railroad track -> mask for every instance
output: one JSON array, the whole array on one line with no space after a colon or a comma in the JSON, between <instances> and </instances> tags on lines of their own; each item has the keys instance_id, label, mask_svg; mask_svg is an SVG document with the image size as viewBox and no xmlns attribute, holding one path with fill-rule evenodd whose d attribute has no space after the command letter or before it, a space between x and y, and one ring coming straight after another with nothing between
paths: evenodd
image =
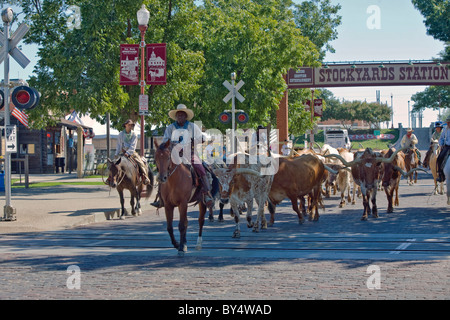
<instances>
[{"instance_id":1,"label":"railroad track","mask_svg":"<svg viewBox=\"0 0 450 320\"><path fill-rule=\"evenodd\" d=\"M433 235L419 234L308 234L301 233L293 234L279 234L243 232L240 239L232 239L229 230L204 233L202 250L195 250L197 234L194 230L188 233L188 255L203 257L252 257L278 259L307 258L323 259L391 259L395 260L412 259L446 259L450 257L450 234L437 234ZM176 250L172 248L167 233L163 231L154 231L133 233L122 231L88 230L68 230L60 232L54 232L6 235L0 236L0 253L16 253L38 255L72 255L107 254L111 253L125 255L165 256L176 255Z\"/></svg>"}]
</instances>

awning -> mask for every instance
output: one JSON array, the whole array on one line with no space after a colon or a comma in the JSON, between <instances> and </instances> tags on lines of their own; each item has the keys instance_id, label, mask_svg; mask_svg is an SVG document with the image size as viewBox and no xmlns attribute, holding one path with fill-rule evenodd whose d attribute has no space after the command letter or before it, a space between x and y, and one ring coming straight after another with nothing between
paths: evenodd
<instances>
[{"instance_id":1,"label":"awning","mask_svg":"<svg viewBox=\"0 0 450 320\"><path fill-rule=\"evenodd\" d=\"M75 130L79 127L83 128L84 129L92 129L92 127L88 126L75 122L67 120L64 118L60 118L60 120L56 123L64 126L65 126L70 129Z\"/></svg>"}]
</instances>

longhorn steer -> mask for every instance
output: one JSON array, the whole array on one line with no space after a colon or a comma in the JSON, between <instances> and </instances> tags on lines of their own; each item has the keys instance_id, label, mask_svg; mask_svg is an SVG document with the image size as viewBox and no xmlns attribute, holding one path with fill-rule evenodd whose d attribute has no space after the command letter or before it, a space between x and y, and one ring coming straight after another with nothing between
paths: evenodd
<instances>
[{"instance_id":1,"label":"longhorn steer","mask_svg":"<svg viewBox=\"0 0 450 320\"><path fill-rule=\"evenodd\" d=\"M400 150L396 151L390 158L384 158L370 148L366 148L362 154L354 160L350 162L348 162L340 156L334 155L327 155L324 157L335 157L341 160L344 165L351 168L352 175L355 183L360 186L363 199L364 211L361 220L367 220L370 213L376 218L378 218L378 212L376 202L377 184L383 169L383 163L387 163L392 162L395 156ZM372 201L372 209L370 208L369 199Z\"/></svg>"},{"instance_id":2,"label":"longhorn steer","mask_svg":"<svg viewBox=\"0 0 450 320\"><path fill-rule=\"evenodd\" d=\"M306 154L299 157L291 158L279 158L279 168L273 179L272 186L269 193L269 210L271 214L270 225L274 223L275 206L280 203L283 199L288 198L291 200L293 210L298 214L299 223L304 223L304 218L298 207L298 197L302 200L305 195L309 195L311 198L310 212L311 212L310 220L316 221L319 219L318 206L321 201L321 184L324 178L325 168L324 164L316 157L310 154Z\"/></svg>"},{"instance_id":3,"label":"longhorn steer","mask_svg":"<svg viewBox=\"0 0 450 320\"><path fill-rule=\"evenodd\" d=\"M337 176L337 180L336 180L338 188L341 192L341 200L339 206L340 208L344 207L346 203L345 198L345 194L347 190L347 201L355 205L355 196L357 187L355 183L353 183L353 198L350 197L350 191L353 180L351 170L346 168L340 170ZM343 157L347 162L354 161L354 154L343 148L339 148L339 155Z\"/></svg>"},{"instance_id":4,"label":"longhorn steer","mask_svg":"<svg viewBox=\"0 0 450 320\"><path fill-rule=\"evenodd\" d=\"M249 228L253 226L253 231L257 233L260 229L260 224L262 229L267 228L267 223L264 214L264 207L273 179L273 175L260 176L261 168L261 164L247 164L231 165L229 169L215 169L214 172L218 179L221 185L221 200L226 201L229 199L232 211L234 212L236 227L232 237L236 238L240 238L240 219L239 208L247 203L247 225ZM257 219L255 224L252 223L252 210L254 198L258 206Z\"/></svg>"},{"instance_id":5,"label":"longhorn steer","mask_svg":"<svg viewBox=\"0 0 450 320\"><path fill-rule=\"evenodd\" d=\"M392 213L394 210L392 205L399 206L398 191L399 185L403 170L405 169L405 163L404 156L403 152L398 152L391 163L385 163L384 168L384 173L382 181L382 185L384 188L387 197L388 203L387 213ZM390 148L384 157L386 158L390 158L396 149ZM395 193L395 201L393 201L394 191Z\"/></svg>"}]
</instances>

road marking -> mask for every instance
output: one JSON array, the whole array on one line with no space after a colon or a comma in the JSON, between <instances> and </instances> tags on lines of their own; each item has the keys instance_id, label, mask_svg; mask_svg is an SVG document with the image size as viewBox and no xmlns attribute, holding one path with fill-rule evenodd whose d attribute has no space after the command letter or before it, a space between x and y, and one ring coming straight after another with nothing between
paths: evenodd
<instances>
[{"instance_id":1,"label":"road marking","mask_svg":"<svg viewBox=\"0 0 450 320\"><path fill-rule=\"evenodd\" d=\"M412 243L413 242L417 240L413 238L414 239L409 239L405 240L408 242L403 243L396 248L395 251L391 251L390 254L400 254L402 250L404 250L409 247Z\"/></svg>"}]
</instances>

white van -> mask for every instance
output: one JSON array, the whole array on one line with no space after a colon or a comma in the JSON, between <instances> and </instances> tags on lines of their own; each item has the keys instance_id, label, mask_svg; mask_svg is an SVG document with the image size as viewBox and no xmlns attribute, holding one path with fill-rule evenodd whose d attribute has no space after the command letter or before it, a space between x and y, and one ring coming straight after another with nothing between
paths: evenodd
<instances>
[{"instance_id":1,"label":"white van","mask_svg":"<svg viewBox=\"0 0 450 320\"><path fill-rule=\"evenodd\" d=\"M345 129L331 129L325 132L325 143L335 148L343 148L350 149L351 145L351 142L348 135L348 131Z\"/></svg>"}]
</instances>

